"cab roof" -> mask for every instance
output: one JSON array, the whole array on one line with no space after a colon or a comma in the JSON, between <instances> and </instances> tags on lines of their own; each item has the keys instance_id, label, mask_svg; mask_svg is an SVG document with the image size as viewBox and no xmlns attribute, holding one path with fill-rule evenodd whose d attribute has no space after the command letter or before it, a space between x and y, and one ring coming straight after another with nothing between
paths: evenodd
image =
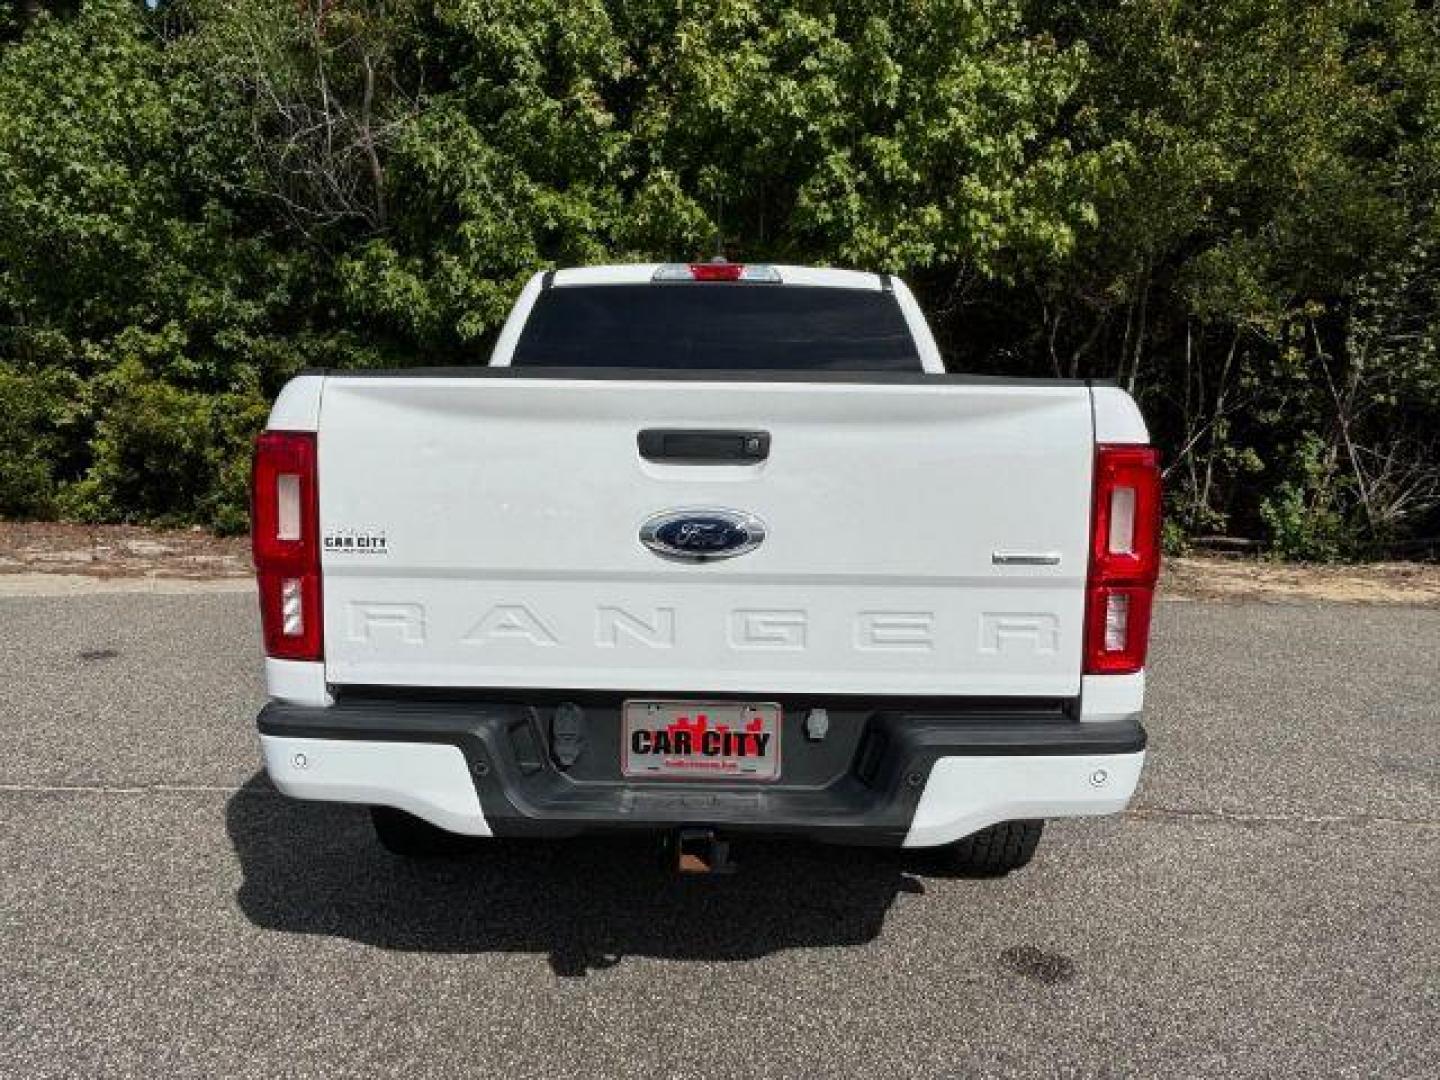
<instances>
[{"instance_id":1,"label":"cab roof","mask_svg":"<svg viewBox=\"0 0 1440 1080\"><path fill-rule=\"evenodd\" d=\"M655 280L656 273L663 267L688 264L634 263L567 268L554 271L550 284L555 287L621 284L647 284ZM770 264L763 264L779 274L779 284L881 291L886 287L884 275L844 269Z\"/></svg>"}]
</instances>

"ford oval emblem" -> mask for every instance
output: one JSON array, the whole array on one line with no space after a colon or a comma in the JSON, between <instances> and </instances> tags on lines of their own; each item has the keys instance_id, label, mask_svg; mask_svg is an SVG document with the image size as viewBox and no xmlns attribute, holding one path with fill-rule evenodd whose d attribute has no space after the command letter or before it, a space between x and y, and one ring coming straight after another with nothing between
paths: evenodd
<instances>
[{"instance_id":1,"label":"ford oval emblem","mask_svg":"<svg viewBox=\"0 0 1440 1080\"><path fill-rule=\"evenodd\" d=\"M640 528L640 539L645 546L662 557L683 561L698 562L730 558L750 552L760 545L766 534L764 523L752 514L726 509L698 508L661 512L647 519Z\"/></svg>"}]
</instances>

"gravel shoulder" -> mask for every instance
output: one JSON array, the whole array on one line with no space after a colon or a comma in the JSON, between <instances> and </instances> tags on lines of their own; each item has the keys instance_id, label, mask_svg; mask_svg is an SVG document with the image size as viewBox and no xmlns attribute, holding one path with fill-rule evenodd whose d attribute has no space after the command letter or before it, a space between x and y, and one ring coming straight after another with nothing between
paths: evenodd
<instances>
[{"instance_id":1,"label":"gravel shoulder","mask_svg":"<svg viewBox=\"0 0 1440 1080\"><path fill-rule=\"evenodd\" d=\"M248 577L252 574L248 537L219 537L200 529L170 530L139 526L0 521L0 580L5 576L48 574L102 579L153 578L207 580Z\"/></svg>"},{"instance_id":2,"label":"gravel shoulder","mask_svg":"<svg viewBox=\"0 0 1440 1080\"><path fill-rule=\"evenodd\" d=\"M1440 565L1414 562L1388 562L1352 565L1318 565L1271 562L1250 558L1188 556L1166 560L1160 596L1174 600L1250 600L1274 602L1311 601L1350 603L1440 605Z\"/></svg>"}]
</instances>

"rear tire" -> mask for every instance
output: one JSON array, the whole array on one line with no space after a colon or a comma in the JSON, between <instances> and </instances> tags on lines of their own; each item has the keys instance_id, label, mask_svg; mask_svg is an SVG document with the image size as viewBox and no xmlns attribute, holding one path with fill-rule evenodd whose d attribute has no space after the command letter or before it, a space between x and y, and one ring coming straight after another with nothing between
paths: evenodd
<instances>
[{"instance_id":1,"label":"rear tire","mask_svg":"<svg viewBox=\"0 0 1440 1080\"><path fill-rule=\"evenodd\" d=\"M1044 820L1019 820L1004 822L988 827L944 849L944 858L950 870L961 875L979 877L999 877L1024 867L1032 860L1043 831Z\"/></svg>"},{"instance_id":2,"label":"rear tire","mask_svg":"<svg viewBox=\"0 0 1440 1080\"><path fill-rule=\"evenodd\" d=\"M478 845L473 838L453 833L433 825L405 811L383 806L371 806L370 811L374 830L381 845L392 854L408 858L429 858L464 854L475 850Z\"/></svg>"}]
</instances>

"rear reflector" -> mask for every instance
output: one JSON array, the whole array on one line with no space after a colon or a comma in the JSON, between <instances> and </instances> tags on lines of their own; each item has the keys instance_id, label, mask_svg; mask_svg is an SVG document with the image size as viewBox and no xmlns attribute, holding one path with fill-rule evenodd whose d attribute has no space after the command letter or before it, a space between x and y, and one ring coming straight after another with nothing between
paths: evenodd
<instances>
[{"instance_id":1,"label":"rear reflector","mask_svg":"<svg viewBox=\"0 0 1440 1080\"><path fill-rule=\"evenodd\" d=\"M1100 446L1096 454L1092 516L1092 547L1088 581L1085 641L1085 672L1091 674L1124 674L1142 670L1146 659L1153 594L1160 567L1161 486L1158 455L1154 448L1139 446Z\"/></svg>"},{"instance_id":2,"label":"rear reflector","mask_svg":"<svg viewBox=\"0 0 1440 1080\"><path fill-rule=\"evenodd\" d=\"M283 638L297 638L303 635L305 628L303 601L303 584L301 578L282 578L280 586L281 617L281 634Z\"/></svg>"},{"instance_id":3,"label":"rear reflector","mask_svg":"<svg viewBox=\"0 0 1440 1080\"><path fill-rule=\"evenodd\" d=\"M1148 646L1148 635L1154 586L1103 586L1089 589L1087 600L1085 670L1086 674L1131 674L1144 668Z\"/></svg>"},{"instance_id":4,"label":"rear reflector","mask_svg":"<svg viewBox=\"0 0 1440 1080\"><path fill-rule=\"evenodd\" d=\"M748 282L780 283L782 279L776 267L765 265L751 265L722 262L684 264L663 264L652 274L652 281L658 282L675 281L714 282L743 281Z\"/></svg>"},{"instance_id":5,"label":"rear reflector","mask_svg":"<svg viewBox=\"0 0 1440 1080\"><path fill-rule=\"evenodd\" d=\"M1104 649L1108 654L1124 650L1128 641L1128 619L1130 598L1122 592L1110 591L1104 595L1104 629L1103 633Z\"/></svg>"},{"instance_id":6,"label":"rear reflector","mask_svg":"<svg viewBox=\"0 0 1440 1080\"><path fill-rule=\"evenodd\" d=\"M252 552L257 574L266 654L274 658L311 661L323 659L315 434L306 432L267 431L258 436L253 466L251 497Z\"/></svg>"}]
</instances>

